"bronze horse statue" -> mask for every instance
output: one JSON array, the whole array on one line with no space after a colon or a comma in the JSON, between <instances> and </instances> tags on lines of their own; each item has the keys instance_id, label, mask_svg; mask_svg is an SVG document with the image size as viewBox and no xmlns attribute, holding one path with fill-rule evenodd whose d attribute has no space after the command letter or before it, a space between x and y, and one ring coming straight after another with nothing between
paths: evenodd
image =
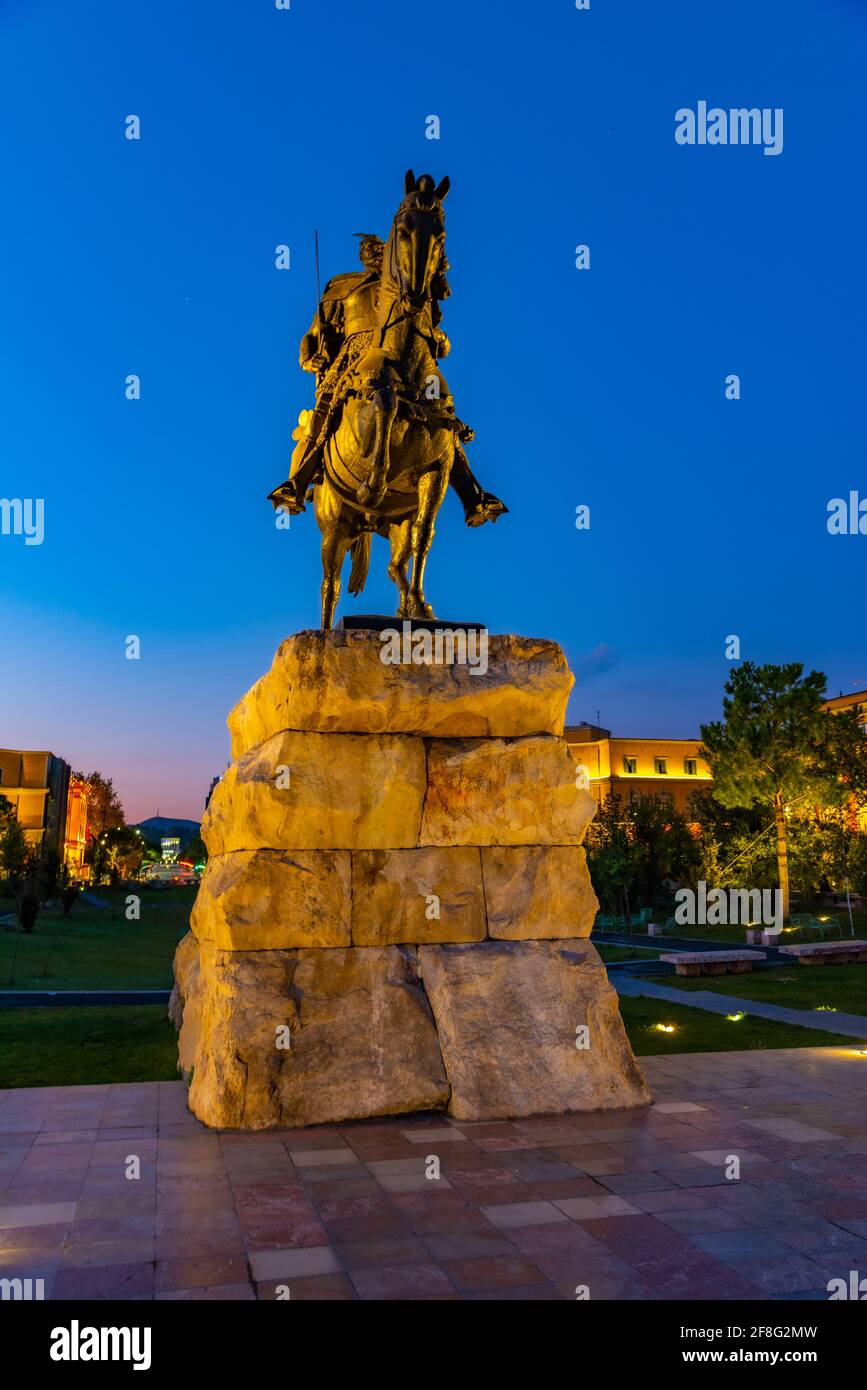
<instances>
[{"instance_id":1,"label":"bronze horse statue","mask_svg":"<svg viewBox=\"0 0 867 1390\"><path fill-rule=\"evenodd\" d=\"M448 341L437 327L439 312L435 290L447 295L443 202L450 186L446 177L436 187L431 176L406 173L405 196L395 215L378 272L361 286L361 329L348 340L354 347L332 363L326 410L318 409L319 438L301 452L306 476L317 479L313 491L314 512L322 537L322 629L332 628L346 553L351 553L349 593L361 593L368 573L372 533L388 537L391 552L388 573L399 590L398 618L433 618L433 611L424 594L425 568L434 534L436 517L446 493L455 460L468 479L461 488L477 504L469 525L496 518L508 509L491 494L481 492L458 441L471 439L474 433L456 417L452 395L436 361L448 348ZM270 495L275 508L303 509L294 474Z\"/></svg>"}]
</instances>

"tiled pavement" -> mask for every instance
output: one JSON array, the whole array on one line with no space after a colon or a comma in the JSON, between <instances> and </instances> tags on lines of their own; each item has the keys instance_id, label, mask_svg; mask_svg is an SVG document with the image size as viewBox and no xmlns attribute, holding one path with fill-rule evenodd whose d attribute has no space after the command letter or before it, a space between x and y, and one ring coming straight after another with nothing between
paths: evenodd
<instances>
[{"instance_id":1,"label":"tiled pavement","mask_svg":"<svg viewBox=\"0 0 867 1390\"><path fill-rule=\"evenodd\" d=\"M293 1299L575 1299L579 1285L594 1299L827 1298L827 1281L867 1267L867 1059L853 1048L682 1055L642 1060L656 1102L650 1109L478 1124L427 1115L258 1134L209 1132L187 1113L182 1083L0 1091L0 1277L42 1277L53 1299L273 1299L282 1285ZM740 1180L725 1176L731 1155L740 1159ZM141 1176L125 1176L137 1156Z\"/></svg>"}]
</instances>

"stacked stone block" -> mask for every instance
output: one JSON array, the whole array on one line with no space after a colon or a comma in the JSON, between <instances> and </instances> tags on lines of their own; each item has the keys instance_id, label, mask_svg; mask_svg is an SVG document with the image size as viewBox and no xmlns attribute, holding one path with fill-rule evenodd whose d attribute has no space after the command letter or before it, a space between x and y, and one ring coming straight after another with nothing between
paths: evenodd
<instances>
[{"instance_id":1,"label":"stacked stone block","mask_svg":"<svg viewBox=\"0 0 867 1390\"><path fill-rule=\"evenodd\" d=\"M461 664L385 664L381 636L371 630L300 633L281 644L270 670L229 716L234 761L213 794L202 830L210 856L192 918L192 932L178 947L172 1014L180 1025L180 1061L190 1080L190 1108L210 1126L258 1129L441 1108L464 1120L638 1105L650 1099L623 1030L615 994L588 936L597 907L581 844L596 803L582 787L562 734L572 676L557 644L512 636L491 637L485 674Z\"/></svg>"}]
</instances>

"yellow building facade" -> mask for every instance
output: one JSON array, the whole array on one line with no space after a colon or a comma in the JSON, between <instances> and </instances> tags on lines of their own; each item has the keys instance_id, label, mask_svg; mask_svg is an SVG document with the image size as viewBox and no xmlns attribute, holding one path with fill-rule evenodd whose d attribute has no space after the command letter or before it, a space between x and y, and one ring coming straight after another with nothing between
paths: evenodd
<instances>
[{"instance_id":1,"label":"yellow building facade","mask_svg":"<svg viewBox=\"0 0 867 1390\"><path fill-rule=\"evenodd\" d=\"M28 843L35 848L45 844L66 863L74 877L86 877L87 871L83 863L87 837L88 783L71 775L69 764L47 750L0 749L0 794L10 802Z\"/></svg>"},{"instance_id":2,"label":"yellow building facade","mask_svg":"<svg viewBox=\"0 0 867 1390\"><path fill-rule=\"evenodd\" d=\"M675 808L685 814L689 811L689 798L694 791L713 787L713 778L710 768L701 754L701 741L697 739L666 739L613 737L610 731L587 722L565 728L565 737L577 764L586 768L588 788L601 806L613 790L625 802L633 794L652 794L669 793ZM823 704L826 710L836 712L854 708L867 734L867 689L829 699ZM867 808L857 816L858 828L867 832Z\"/></svg>"},{"instance_id":3,"label":"yellow building facade","mask_svg":"<svg viewBox=\"0 0 867 1390\"><path fill-rule=\"evenodd\" d=\"M91 785L83 779L71 776L69 786L64 847L64 861L72 876L79 879L89 878L90 869L84 863L84 857L88 836L88 795Z\"/></svg>"},{"instance_id":4,"label":"yellow building facade","mask_svg":"<svg viewBox=\"0 0 867 1390\"><path fill-rule=\"evenodd\" d=\"M859 717L862 727L867 733L867 691L863 690L847 695L841 695L828 699L824 704L823 708L832 712L836 712L854 708Z\"/></svg>"},{"instance_id":5,"label":"yellow building facade","mask_svg":"<svg viewBox=\"0 0 867 1390\"><path fill-rule=\"evenodd\" d=\"M613 737L610 731L588 724L566 726L565 737L577 764L586 768L587 786L601 806L613 791L625 802L633 795L670 795L674 808L686 814L689 808L689 798L692 793L712 786L712 774L700 752L701 742L697 739L657 739L638 737Z\"/></svg>"}]
</instances>

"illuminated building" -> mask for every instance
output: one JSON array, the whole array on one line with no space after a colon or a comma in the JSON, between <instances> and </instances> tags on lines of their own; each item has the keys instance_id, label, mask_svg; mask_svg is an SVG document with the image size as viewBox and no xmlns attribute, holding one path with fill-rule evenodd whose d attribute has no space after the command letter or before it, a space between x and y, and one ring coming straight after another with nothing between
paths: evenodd
<instances>
[{"instance_id":1,"label":"illuminated building","mask_svg":"<svg viewBox=\"0 0 867 1390\"><path fill-rule=\"evenodd\" d=\"M161 837L161 861L165 864L173 864L178 862L181 846L179 837Z\"/></svg>"},{"instance_id":2,"label":"illuminated building","mask_svg":"<svg viewBox=\"0 0 867 1390\"><path fill-rule=\"evenodd\" d=\"M867 733L867 690L861 690L848 695L841 695L826 700L823 705L824 709L834 713L854 708L859 717L863 729Z\"/></svg>"},{"instance_id":3,"label":"illuminated building","mask_svg":"<svg viewBox=\"0 0 867 1390\"><path fill-rule=\"evenodd\" d=\"M45 845L66 863L73 877L86 878L89 872L82 862L88 836L87 825L88 783L72 776L69 764L49 751L0 749L0 794L11 803L29 846Z\"/></svg>"},{"instance_id":4,"label":"illuminated building","mask_svg":"<svg viewBox=\"0 0 867 1390\"><path fill-rule=\"evenodd\" d=\"M613 738L610 730L585 722L565 728L565 736L576 763L587 768L588 788L601 806L613 791L625 802L635 793L656 795L668 791L675 809L687 813L690 793L713 787L712 772L700 752L702 742L698 739ZM834 713L854 707L867 734L867 689L828 699L822 707ZM867 807L857 817L858 828L867 832ZM854 814L852 828L856 828Z\"/></svg>"},{"instance_id":5,"label":"illuminated building","mask_svg":"<svg viewBox=\"0 0 867 1390\"><path fill-rule=\"evenodd\" d=\"M670 795L674 808L686 814L691 793L712 787L712 774L700 752L701 742L697 739L665 739L613 737L610 731L587 722L565 728L565 737L576 762L587 769L588 788L601 806L615 792L624 803L634 795L658 795L664 792Z\"/></svg>"},{"instance_id":6,"label":"illuminated building","mask_svg":"<svg viewBox=\"0 0 867 1390\"><path fill-rule=\"evenodd\" d=\"M90 868L84 864L84 857L88 836L88 826L87 819L90 784L86 781L73 775L69 781L64 849L64 861L73 877L81 879L89 878Z\"/></svg>"},{"instance_id":7,"label":"illuminated building","mask_svg":"<svg viewBox=\"0 0 867 1390\"><path fill-rule=\"evenodd\" d=\"M44 844L60 856L64 847L70 766L49 751L0 750L0 794L11 802L29 845L36 846Z\"/></svg>"}]
</instances>

